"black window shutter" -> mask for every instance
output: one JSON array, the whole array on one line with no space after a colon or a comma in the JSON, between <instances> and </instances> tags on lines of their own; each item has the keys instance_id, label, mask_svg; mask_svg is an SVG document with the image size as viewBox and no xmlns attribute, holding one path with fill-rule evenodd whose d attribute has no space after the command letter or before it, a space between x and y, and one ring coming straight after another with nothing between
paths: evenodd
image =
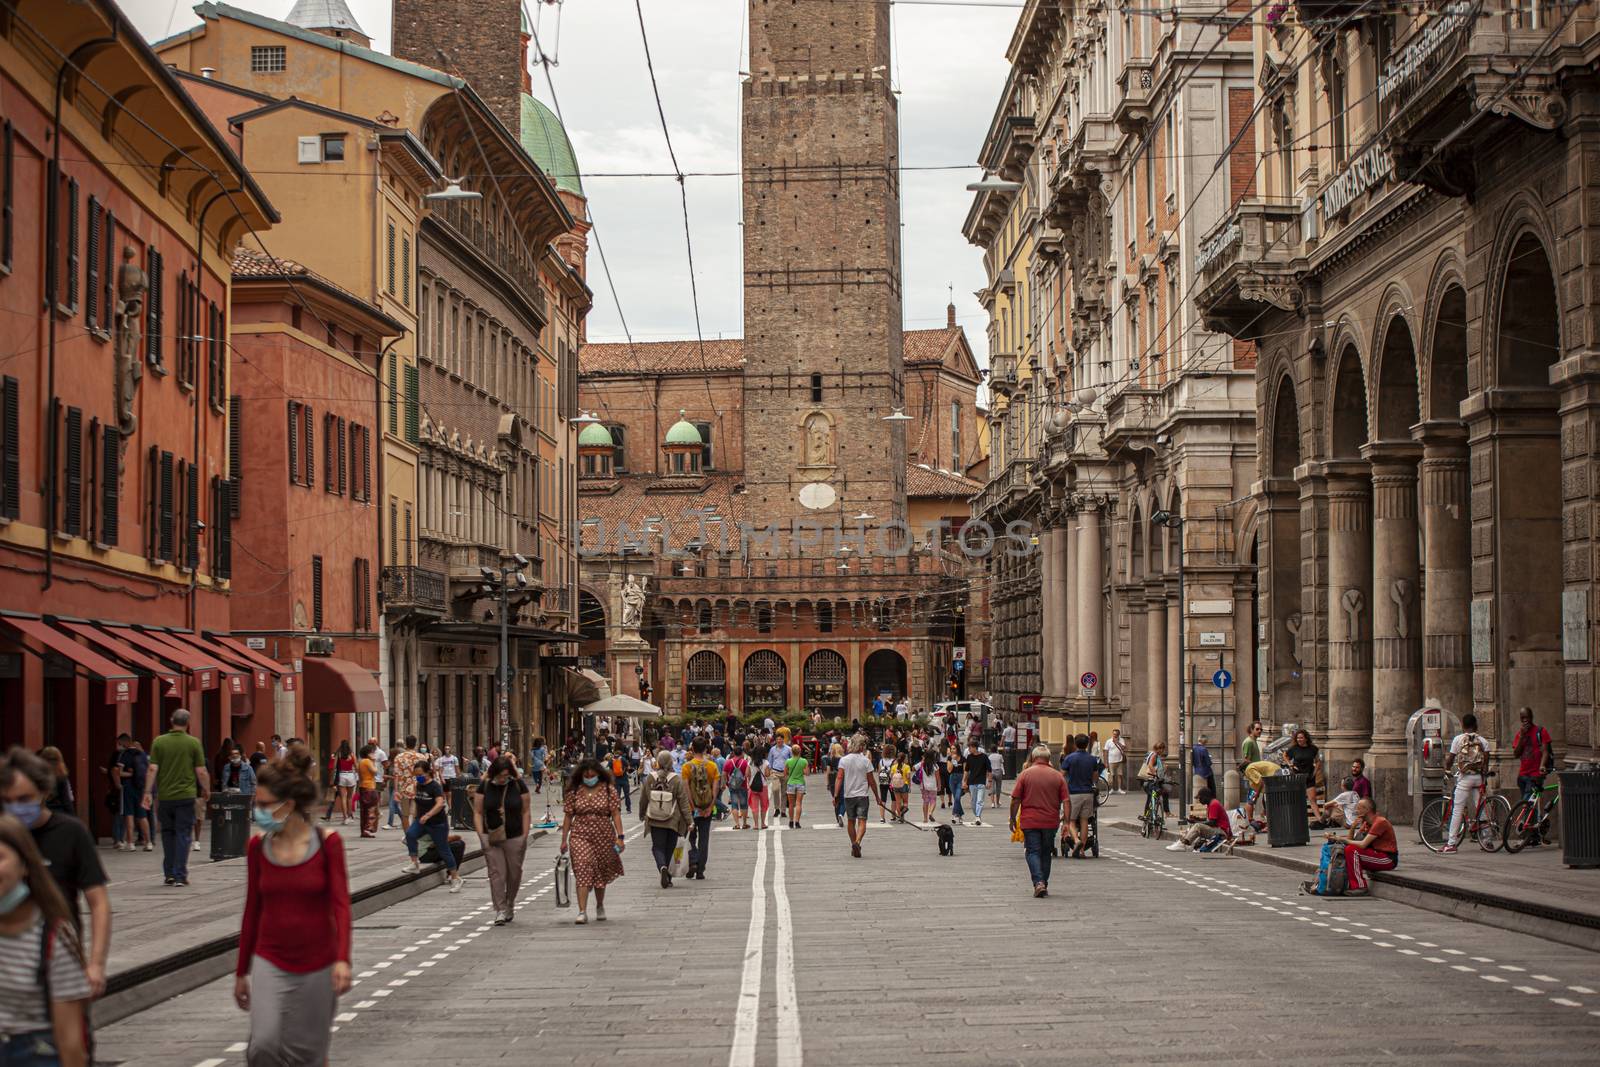
<instances>
[{"instance_id":1,"label":"black window shutter","mask_svg":"<svg viewBox=\"0 0 1600 1067\"><path fill-rule=\"evenodd\" d=\"M147 359L150 364L157 366L162 365L162 333L164 322L163 308L164 282L162 256L160 252L151 247L147 255L147 325Z\"/></svg>"},{"instance_id":2,"label":"black window shutter","mask_svg":"<svg viewBox=\"0 0 1600 1067\"><path fill-rule=\"evenodd\" d=\"M291 483L297 483L300 479L299 439L300 417L300 404L290 399L287 403L288 421L288 458L289 476Z\"/></svg>"},{"instance_id":3,"label":"black window shutter","mask_svg":"<svg viewBox=\"0 0 1600 1067\"><path fill-rule=\"evenodd\" d=\"M337 484L334 466L335 458L335 439L337 426L333 412L323 414L323 475L325 492L333 493Z\"/></svg>"},{"instance_id":4,"label":"black window shutter","mask_svg":"<svg viewBox=\"0 0 1600 1067\"><path fill-rule=\"evenodd\" d=\"M355 558L352 562L351 577L352 581L351 590L352 603L351 618L351 631L360 631L362 627L362 576L361 571L362 561Z\"/></svg>"},{"instance_id":5,"label":"black window shutter","mask_svg":"<svg viewBox=\"0 0 1600 1067\"><path fill-rule=\"evenodd\" d=\"M145 481L145 501L144 528L146 536L145 550L148 558L158 559L159 539L158 523L159 513L159 476L160 450L158 446L153 445L149 448Z\"/></svg>"},{"instance_id":6,"label":"black window shutter","mask_svg":"<svg viewBox=\"0 0 1600 1067\"><path fill-rule=\"evenodd\" d=\"M102 429L101 447L102 451L100 493L101 497L99 543L108 546L115 546L118 540L120 523L120 495L119 490L121 455L121 435L116 425L107 423Z\"/></svg>"},{"instance_id":7,"label":"black window shutter","mask_svg":"<svg viewBox=\"0 0 1600 1067\"><path fill-rule=\"evenodd\" d=\"M184 539L185 539L185 566L190 569L198 569L200 556L199 521L199 465L191 464L187 469Z\"/></svg>"},{"instance_id":8,"label":"black window shutter","mask_svg":"<svg viewBox=\"0 0 1600 1067\"><path fill-rule=\"evenodd\" d=\"M405 439L410 443L415 444L419 443L420 435L419 403L419 384L417 366L408 364L405 368Z\"/></svg>"},{"instance_id":9,"label":"black window shutter","mask_svg":"<svg viewBox=\"0 0 1600 1067\"><path fill-rule=\"evenodd\" d=\"M398 354L391 351L389 359L388 390L389 394L388 417L388 432L392 434L399 433L398 419L401 402L399 390L398 367Z\"/></svg>"},{"instance_id":10,"label":"black window shutter","mask_svg":"<svg viewBox=\"0 0 1600 1067\"><path fill-rule=\"evenodd\" d=\"M347 471L347 465L348 459L346 441L346 418L338 417L335 424L335 430L337 458L337 487L336 492L341 495L346 494L348 486Z\"/></svg>"},{"instance_id":11,"label":"black window shutter","mask_svg":"<svg viewBox=\"0 0 1600 1067\"><path fill-rule=\"evenodd\" d=\"M80 295L79 206L78 194L79 184L76 179L68 177L66 181L67 209L66 262L66 307L74 312L78 309Z\"/></svg>"},{"instance_id":12,"label":"black window shutter","mask_svg":"<svg viewBox=\"0 0 1600 1067\"><path fill-rule=\"evenodd\" d=\"M5 375L0 381L3 386L3 396L0 400L0 516L15 520L20 514L20 399L18 378Z\"/></svg>"},{"instance_id":13,"label":"black window shutter","mask_svg":"<svg viewBox=\"0 0 1600 1067\"><path fill-rule=\"evenodd\" d=\"M314 411L312 405L306 404L303 410L303 424L304 437L303 446L304 458L305 484L309 487L313 487L315 483L315 444Z\"/></svg>"},{"instance_id":14,"label":"black window shutter","mask_svg":"<svg viewBox=\"0 0 1600 1067\"><path fill-rule=\"evenodd\" d=\"M156 557L163 561L170 562L174 560L174 528L175 516L174 457L172 453L163 451L160 455L158 511L156 524L158 533Z\"/></svg>"},{"instance_id":15,"label":"black window shutter","mask_svg":"<svg viewBox=\"0 0 1600 1067\"><path fill-rule=\"evenodd\" d=\"M233 395L228 398L227 408L229 441L228 480L230 490L240 485L242 458L242 415L243 405L242 396ZM237 517L238 497L237 492L230 492L230 497L228 510L233 517Z\"/></svg>"},{"instance_id":16,"label":"black window shutter","mask_svg":"<svg viewBox=\"0 0 1600 1067\"><path fill-rule=\"evenodd\" d=\"M213 482L215 487L213 512L214 554L212 561L213 575L218 578L231 578L231 521L230 504L238 498L233 481L214 477Z\"/></svg>"},{"instance_id":17,"label":"black window shutter","mask_svg":"<svg viewBox=\"0 0 1600 1067\"><path fill-rule=\"evenodd\" d=\"M324 619L323 610L323 561L321 555L313 555L312 561L313 629L318 632L322 632Z\"/></svg>"},{"instance_id":18,"label":"black window shutter","mask_svg":"<svg viewBox=\"0 0 1600 1067\"><path fill-rule=\"evenodd\" d=\"M14 129L10 121L6 121L0 131L0 267L9 272L13 261L15 181L14 148Z\"/></svg>"},{"instance_id":19,"label":"black window shutter","mask_svg":"<svg viewBox=\"0 0 1600 1067\"><path fill-rule=\"evenodd\" d=\"M215 303L207 302L207 318L208 394L210 402L214 408L221 409L224 403L225 394L225 365L222 357L223 349L223 316L219 307Z\"/></svg>"},{"instance_id":20,"label":"black window shutter","mask_svg":"<svg viewBox=\"0 0 1600 1067\"><path fill-rule=\"evenodd\" d=\"M371 440L370 428L363 427L361 434L362 500L369 502L372 498L372 473L370 444Z\"/></svg>"},{"instance_id":21,"label":"black window shutter","mask_svg":"<svg viewBox=\"0 0 1600 1067\"><path fill-rule=\"evenodd\" d=\"M77 537L83 535L83 417L81 409L74 407L67 407L65 415L63 530L69 536Z\"/></svg>"},{"instance_id":22,"label":"black window shutter","mask_svg":"<svg viewBox=\"0 0 1600 1067\"><path fill-rule=\"evenodd\" d=\"M103 259L101 280L102 288L102 319L101 328L109 335L115 327L114 317L116 308L118 260L116 245L116 223L114 213L108 207L104 211L104 232L102 252Z\"/></svg>"},{"instance_id":23,"label":"black window shutter","mask_svg":"<svg viewBox=\"0 0 1600 1067\"><path fill-rule=\"evenodd\" d=\"M177 337L175 343L178 379L184 383L192 383L193 379L191 349L192 345L190 338L194 331L191 322L191 284L186 271L180 271L177 280L176 314L177 318Z\"/></svg>"},{"instance_id":24,"label":"black window shutter","mask_svg":"<svg viewBox=\"0 0 1600 1067\"><path fill-rule=\"evenodd\" d=\"M99 330L102 326L100 315L100 304L101 238L103 210L98 200L91 195L89 202L86 261L85 310L85 326L91 330Z\"/></svg>"}]
</instances>

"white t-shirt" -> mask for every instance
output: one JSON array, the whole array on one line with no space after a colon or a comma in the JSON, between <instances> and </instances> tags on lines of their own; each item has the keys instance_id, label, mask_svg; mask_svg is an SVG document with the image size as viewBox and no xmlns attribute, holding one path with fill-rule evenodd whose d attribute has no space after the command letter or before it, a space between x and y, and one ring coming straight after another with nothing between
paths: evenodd
<instances>
[{"instance_id":1,"label":"white t-shirt","mask_svg":"<svg viewBox=\"0 0 1600 1067\"><path fill-rule=\"evenodd\" d=\"M994 775L997 779L1004 777L1004 760L1002 755L999 751L989 753L990 764Z\"/></svg>"},{"instance_id":2,"label":"white t-shirt","mask_svg":"<svg viewBox=\"0 0 1600 1067\"><path fill-rule=\"evenodd\" d=\"M1118 764L1124 761L1123 747L1126 743L1119 738L1115 738L1107 741L1104 746L1103 760L1107 765Z\"/></svg>"},{"instance_id":3,"label":"white t-shirt","mask_svg":"<svg viewBox=\"0 0 1600 1067\"><path fill-rule=\"evenodd\" d=\"M388 761L389 757L386 751L379 747L373 750L370 756L374 768L375 782L380 784L385 780L384 763Z\"/></svg>"},{"instance_id":4,"label":"white t-shirt","mask_svg":"<svg viewBox=\"0 0 1600 1067\"><path fill-rule=\"evenodd\" d=\"M1002 738L1003 742L1006 747L1014 747L1016 740L1016 731L1015 727L1011 725L1007 725L1002 732Z\"/></svg>"},{"instance_id":5,"label":"white t-shirt","mask_svg":"<svg viewBox=\"0 0 1600 1067\"><path fill-rule=\"evenodd\" d=\"M1493 744L1489 739L1473 732L1464 732L1455 736L1451 742L1450 753L1454 756L1458 756L1464 744L1469 737L1476 737L1486 752L1493 752ZM1460 776L1462 782L1482 784L1482 774L1468 774Z\"/></svg>"},{"instance_id":6,"label":"white t-shirt","mask_svg":"<svg viewBox=\"0 0 1600 1067\"><path fill-rule=\"evenodd\" d=\"M774 730L775 726L774 720L769 717L764 719L763 724L766 731L770 732Z\"/></svg>"},{"instance_id":7,"label":"white t-shirt","mask_svg":"<svg viewBox=\"0 0 1600 1067\"><path fill-rule=\"evenodd\" d=\"M870 757L863 753L849 753L840 760L838 774L843 776L842 795L847 798L866 797L872 796L870 781L873 774L873 765Z\"/></svg>"},{"instance_id":8,"label":"white t-shirt","mask_svg":"<svg viewBox=\"0 0 1600 1067\"><path fill-rule=\"evenodd\" d=\"M453 780L458 775L458 758L454 755L441 755L434 761L441 780Z\"/></svg>"},{"instance_id":9,"label":"white t-shirt","mask_svg":"<svg viewBox=\"0 0 1600 1067\"><path fill-rule=\"evenodd\" d=\"M1360 798L1353 790L1346 790L1334 796L1332 802L1338 804L1343 811L1346 827L1354 825L1356 817L1356 805Z\"/></svg>"}]
</instances>

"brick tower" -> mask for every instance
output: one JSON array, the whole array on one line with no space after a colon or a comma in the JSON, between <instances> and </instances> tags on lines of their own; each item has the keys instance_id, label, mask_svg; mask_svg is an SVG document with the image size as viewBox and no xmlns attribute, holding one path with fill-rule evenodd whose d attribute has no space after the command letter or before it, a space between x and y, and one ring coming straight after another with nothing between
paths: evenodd
<instances>
[{"instance_id":1,"label":"brick tower","mask_svg":"<svg viewBox=\"0 0 1600 1067\"><path fill-rule=\"evenodd\" d=\"M752 520L786 526L798 515L829 525L865 510L878 524L905 518L905 444L903 423L882 420L903 402L899 228L897 105L890 87L890 10L887 4L792 3L787 0L750 0L750 71L743 97L745 477ZM801 504L801 488L818 482L832 486L837 500L813 511Z\"/></svg>"},{"instance_id":2,"label":"brick tower","mask_svg":"<svg viewBox=\"0 0 1600 1067\"><path fill-rule=\"evenodd\" d=\"M464 78L515 137L520 136L520 127L523 53L519 33L524 23L519 0L393 0L392 55Z\"/></svg>"}]
</instances>

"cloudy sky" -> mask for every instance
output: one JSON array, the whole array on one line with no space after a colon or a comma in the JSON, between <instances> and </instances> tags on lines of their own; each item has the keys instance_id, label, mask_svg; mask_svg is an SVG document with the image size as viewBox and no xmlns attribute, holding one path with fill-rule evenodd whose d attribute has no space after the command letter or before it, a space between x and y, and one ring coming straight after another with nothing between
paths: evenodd
<instances>
[{"instance_id":1,"label":"cloudy sky","mask_svg":"<svg viewBox=\"0 0 1600 1067\"><path fill-rule=\"evenodd\" d=\"M645 65L633 0L564 0L559 6L527 0L539 19L539 39L558 61L550 76L584 173L589 202L629 329L636 340L693 336L694 322L678 193L672 178L605 178L602 174L670 171ZM1003 51L1019 14L1022 0L963 0L941 7L938 0L916 0L895 4L895 80L901 94L902 160L907 167L968 164L976 157L1006 73ZM677 157L685 172L738 170L739 72L744 66L746 0L643 0L652 54ZM978 174L969 170L908 171L903 178L905 326L914 329L942 324L952 287L960 321L982 358L985 318L972 293L984 283L979 252L959 232L972 197L963 187ZM736 177L689 178L688 202L702 325L706 337L741 334L739 184ZM199 22L187 0L121 0L133 21L152 41ZM623 329L598 262L592 255L590 283L597 296L588 331L592 340L622 340ZM390 0L348 0L353 13L381 51L389 48ZM236 6L283 18L294 0L231 0ZM551 86L536 71L533 92L550 104ZM802 0L806 2L871 3L879 0Z\"/></svg>"}]
</instances>

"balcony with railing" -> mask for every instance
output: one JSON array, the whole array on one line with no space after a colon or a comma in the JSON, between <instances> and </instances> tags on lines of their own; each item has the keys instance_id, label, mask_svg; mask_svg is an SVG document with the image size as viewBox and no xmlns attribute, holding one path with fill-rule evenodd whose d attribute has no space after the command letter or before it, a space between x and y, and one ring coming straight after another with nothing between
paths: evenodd
<instances>
[{"instance_id":1,"label":"balcony with railing","mask_svg":"<svg viewBox=\"0 0 1600 1067\"><path fill-rule=\"evenodd\" d=\"M1018 359L1016 353L992 353L990 357L989 387L992 391L1000 395L1009 395L1018 385Z\"/></svg>"},{"instance_id":2,"label":"balcony with railing","mask_svg":"<svg viewBox=\"0 0 1600 1067\"><path fill-rule=\"evenodd\" d=\"M1273 308L1292 312L1300 306L1302 296L1299 279L1306 265L1302 226L1302 206L1297 202L1252 198L1241 201L1232 212L1200 241L1193 268L1201 285L1196 301L1208 328L1248 339L1263 330L1262 322Z\"/></svg>"},{"instance_id":3,"label":"balcony with railing","mask_svg":"<svg viewBox=\"0 0 1600 1067\"><path fill-rule=\"evenodd\" d=\"M424 567L422 566L383 566L380 576L384 611L399 613L421 611L443 614L447 606L447 578L443 572Z\"/></svg>"},{"instance_id":4,"label":"balcony with railing","mask_svg":"<svg viewBox=\"0 0 1600 1067\"><path fill-rule=\"evenodd\" d=\"M467 204L457 201L448 201L443 207L432 212L429 219L451 233L463 245L489 266L503 274L514 283L525 299L532 303L542 315L545 311L543 294L536 267L522 255L523 246L514 233L502 230L498 232Z\"/></svg>"},{"instance_id":5,"label":"balcony with railing","mask_svg":"<svg viewBox=\"0 0 1600 1067\"><path fill-rule=\"evenodd\" d=\"M1126 60L1118 77L1119 97L1111 118L1120 132L1130 135L1142 135L1152 117L1153 85L1154 76L1153 61L1147 58Z\"/></svg>"}]
</instances>

